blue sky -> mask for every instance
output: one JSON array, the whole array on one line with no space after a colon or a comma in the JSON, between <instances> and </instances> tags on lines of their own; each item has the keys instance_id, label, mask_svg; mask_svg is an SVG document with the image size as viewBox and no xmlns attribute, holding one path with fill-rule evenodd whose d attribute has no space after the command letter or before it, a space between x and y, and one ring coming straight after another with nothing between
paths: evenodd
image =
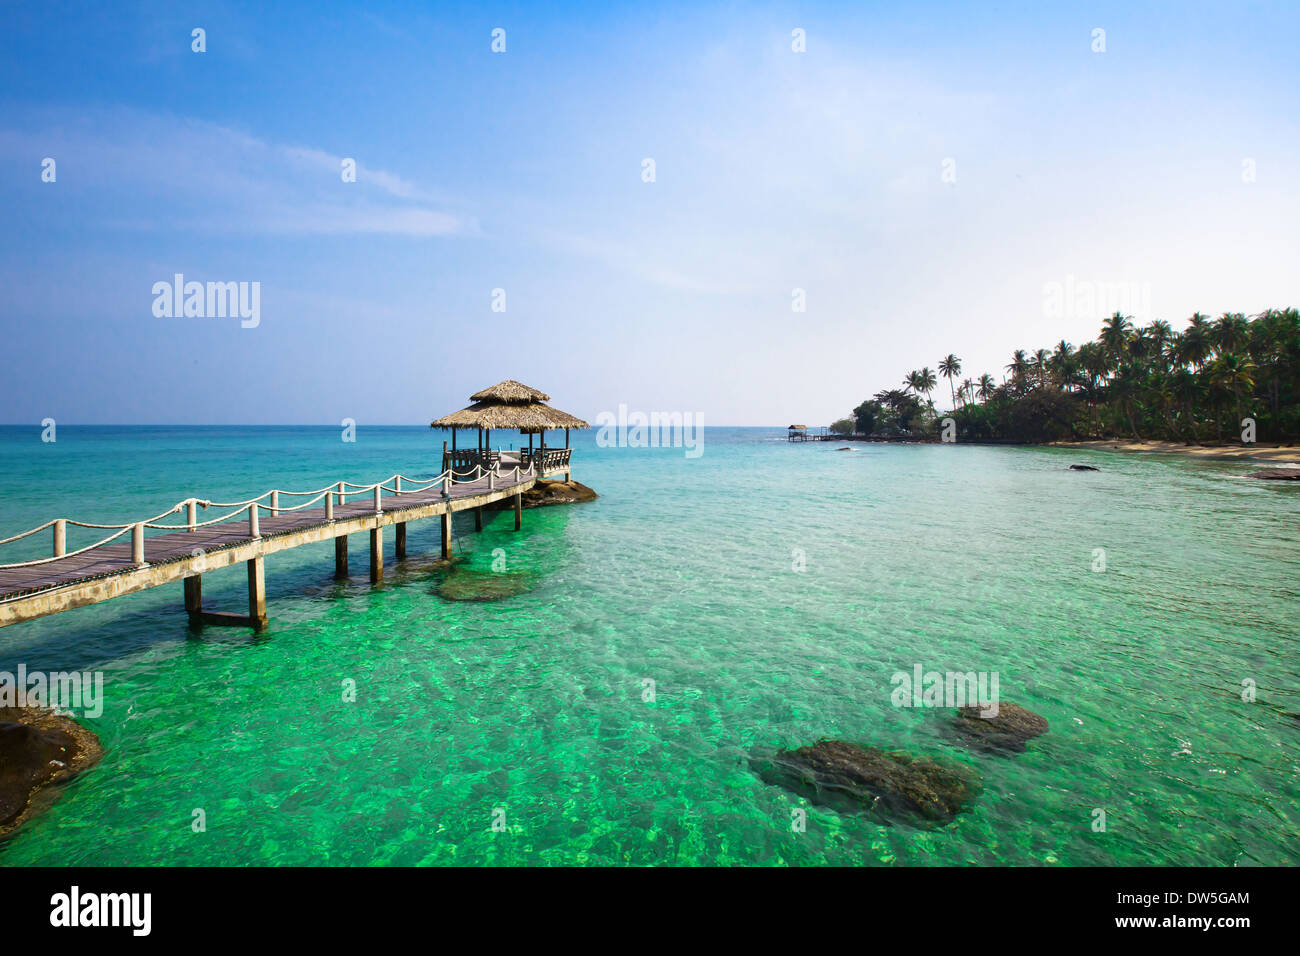
<instances>
[{"instance_id":1,"label":"blue sky","mask_svg":"<svg viewBox=\"0 0 1300 956\"><path fill-rule=\"evenodd\" d=\"M1134 4L438 4L22 4L0 7L0 277L4 284L0 422L94 423L420 423L461 406L471 391L510 376L549 391L557 406L588 418L626 403L631 409L700 412L708 424L826 423L906 373L956 351L970 376L1001 373L1012 350L1092 338L1101 318L1082 300L1057 313L1044 306L1052 282L1131 291L1139 320L1300 304L1300 70L1295 52L1300 16L1294 3ZM154 317L152 285L180 271L188 280L261 282L261 325L249 330L233 319ZM355 158L360 181L342 182L341 159ZM207 53L191 52L192 28L206 29ZM41 182L43 158L56 159L57 181ZM496 27L506 30L506 53L489 48ZM793 29L806 31L806 53L790 49ZM495 288L506 289L506 312L491 311ZM655 160L655 182L642 182L642 159ZM805 290L806 312L792 311L793 289ZM1092 51L1095 28L1105 29L1105 53Z\"/></svg>"}]
</instances>

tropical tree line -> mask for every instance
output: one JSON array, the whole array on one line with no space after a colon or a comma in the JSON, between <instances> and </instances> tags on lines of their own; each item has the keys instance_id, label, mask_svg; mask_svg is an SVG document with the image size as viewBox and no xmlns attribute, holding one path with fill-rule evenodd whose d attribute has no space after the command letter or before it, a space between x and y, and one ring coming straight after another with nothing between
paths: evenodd
<instances>
[{"instance_id":1,"label":"tropical tree line","mask_svg":"<svg viewBox=\"0 0 1300 956\"><path fill-rule=\"evenodd\" d=\"M961 438L1031 442L1114 438L1157 439L1195 443L1239 441L1251 422L1258 441L1283 441L1300 437L1300 309L1271 309L1249 318L1240 313L1226 313L1216 320L1196 312L1181 332L1162 320L1140 327L1118 312L1105 320L1096 339L1076 347L1062 339L1054 348L1014 352L999 383L989 373L962 379L962 361L952 353L938 361L937 372L927 367L908 373L899 386L878 392L831 427L836 432L888 437L920 437L937 434L944 418L951 417ZM931 396L945 378L951 407L941 416Z\"/></svg>"}]
</instances>

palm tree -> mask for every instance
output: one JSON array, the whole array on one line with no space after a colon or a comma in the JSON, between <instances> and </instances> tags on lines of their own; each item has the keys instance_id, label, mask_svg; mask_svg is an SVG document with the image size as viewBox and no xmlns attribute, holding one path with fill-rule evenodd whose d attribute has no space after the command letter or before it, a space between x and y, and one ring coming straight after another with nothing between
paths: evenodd
<instances>
[{"instance_id":1,"label":"palm tree","mask_svg":"<svg viewBox=\"0 0 1300 956\"><path fill-rule=\"evenodd\" d=\"M1245 345L1248 339L1249 333L1248 322L1241 313L1225 313L1213 326L1212 340L1217 352L1220 356L1235 352Z\"/></svg>"},{"instance_id":2,"label":"palm tree","mask_svg":"<svg viewBox=\"0 0 1300 956\"><path fill-rule=\"evenodd\" d=\"M1215 383L1232 394L1235 404L1237 428L1242 420L1241 395L1242 390L1251 391L1254 387L1254 378L1255 366L1245 359L1229 351L1218 359L1213 370Z\"/></svg>"},{"instance_id":3,"label":"palm tree","mask_svg":"<svg viewBox=\"0 0 1300 956\"><path fill-rule=\"evenodd\" d=\"M1180 338L1178 360L1195 366L1198 370L1209 356L1211 351L1211 335L1212 329L1207 316L1198 312L1191 316L1188 326Z\"/></svg>"},{"instance_id":4,"label":"palm tree","mask_svg":"<svg viewBox=\"0 0 1300 956\"><path fill-rule=\"evenodd\" d=\"M1048 351L1040 348L1036 350L1032 361L1032 365L1036 375L1039 386L1045 385L1050 357Z\"/></svg>"},{"instance_id":5,"label":"palm tree","mask_svg":"<svg viewBox=\"0 0 1300 956\"><path fill-rule=\"evenodd\" d=\"M1256 416L1261 440L1292 440L1300 435L1300 309L1266 309L1255 316L1225 312L1217 321L1195 312L1180 333L1161 319L1136 329L1130 317L1117 312L1105 320L1096 339L1074 347L1063 339L1051 350L1015 350L1001 386L988 374L960 381L961 361L951 353L939 362L938 373L949 380L954 410L983 400L987 407L970 421L979 437L1043 440L1056 435L1112 435L1118 433L1195 442L1224 436L1232 412ZM912 421L926 405L934 412L931 396L938 376L927 367L908 373L904 389L888 393L901 420Z\"/></svg>"},{"instance_id":6,"label":"palm tree","mask_svg":"<svg viewBox=\"0 0 1300 956\"><path fill-rule=\"evenodd\" d=\"M953 389L953 379L960 374L962 368L960 359L954 354L950 353L938 363L938 372L948 379L950 383L950 391L952 393L954 409L956 406L956 395Z\"/></svg>"},{"instance_id":7,"label":"palm tree","mask_svg":"<svg viewBox=\"0 0 1300 956\"><path fill-rule=\"evenodd\" d=\"M1076 354L1069 343L1062 339L1057 345L1052 355L1050 365L1060 382L1068 392L1076 367Z\"/></svg>"},{"instance_id":8,"label":"palm tree","mask_svg":"<svg viewBox=\"0 0 1300 956\"><path fill-rule=\"evenodd\" d=\"M929 395L937 385L937 378L934 372L927 367L924 367L917 373L918 377L917 390L926 394L928 404L930 401Z\"/></svg>"},{"instance_id":9,"label":"palm tree","mask_svg":"<svg viewBox=\"0 0 1300 956\"><path fill-rule=\"evenodd\" d=\"M1029 367L1029 362L1025 350L1019 349L1013 353L1012 362L1004 367L1011 375L1011 385L1018 390L1022 384Z\"/></svg>"},{"instance_id":10,"label":"palm tree","mask_svg":"<svg viewBox=\"0 0 1300 956\"><path fill-rule=\"evenodd\" d=\"M1099 340L1111 361L1111 368L1117 369L1125 357L1127 343L1133 332L1133 327L1131 321L1116 311L1109 319L1105 320L1099 336Z\"/></svg>"},{"instance_id":11,"label":"palm tree","mask_svg":"<svg viewBox=\"0 0 1300 956\"><path fill-rule=\"evenodd\" d=\"M1155 355L1161 359L1162 366L1166 371L1169 367L1170 344L1176 341L1176 334L1168 322L1163 320L1157 320L1150 323L1147 329L1148 336L1155 349Z\"/></svg>"}]
</instances>

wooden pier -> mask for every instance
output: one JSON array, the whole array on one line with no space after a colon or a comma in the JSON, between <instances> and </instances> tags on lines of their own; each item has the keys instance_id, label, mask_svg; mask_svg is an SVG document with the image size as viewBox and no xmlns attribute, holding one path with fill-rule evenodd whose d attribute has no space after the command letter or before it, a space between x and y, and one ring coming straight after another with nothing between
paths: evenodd
<instances>
[{"instance_id":1,"label":"wooden pier","mask_svg":"<svg viewBox=\"0 0 1300 956\"><path fill-rule=\"evenodd\" d=\"M268 491L254 499L221 504L190 498L154 518L122 525L94 525L60 518L2 541L1 545L51 529L53 554L48 558L0 565L0 628L182 580L184 605L194 623L237 624L260 630L266 627L265 557L283 550L330 539L335 541L335 577L349 576L348 535L368 532L370 581L383 581L384 528L393 527L396 558L405 558L407 523L440 516L442 558L451 556L451 514L473 509L479 529L483 506L512 498L516 530L521 526L522 494L546 476L570 472L570 448L548 449L531 454L496 453L479 459L459 458L457 470L446 469L435 478L418 480L396 475L368 486L342 482L309 492ZM218 613L202 606L202 574L244 562L248 572L248 614ZM67 525L114 530L106 539L72 553L66 553ZM234 509L219 518L198 522L200 508ZM162 519L183 513L184 518L172 523ZM306 497L306 502L288 506L287 500Z\"/></svg>"}]
</instances>

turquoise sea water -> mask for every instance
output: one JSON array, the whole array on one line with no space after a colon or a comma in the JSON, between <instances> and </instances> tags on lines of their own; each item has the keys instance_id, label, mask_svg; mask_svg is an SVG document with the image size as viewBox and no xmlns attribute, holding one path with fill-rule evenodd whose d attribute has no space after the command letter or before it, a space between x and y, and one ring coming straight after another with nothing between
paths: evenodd
<instances>
[{"instance_id":1,"label":"turquoise sea water","mask_svg":"<svg viewBox=\"0 0 1300 956\"><path fill-rule=\"evenodd\" d=\"M592 432L576 440L574 476L602 494L595 504L527 511L521 533L503 513L475 535L470 518L457 520L455 547L471 567L490 573L495 556L533 581L532 591L492 603L454 603L436 596L437 523L412 525L407 562L388 566L383 586L370 587L358 535L350 583L334 583L328 542L267 558L269 631L188 630L179 584L0 631L0 669L103 670L105 713L87 724L104 741L106 758L0 849L0 864L795 864L1293 864L1300 856L1300 719L1300 645L1297 636L1300 488L1240 480L1250 465L1040 448L788 445L778 429L708 429L701 458L673 449L596 448ZM266 490L436 471L441 438L422 428L361 428L353 445L332 428L59 428L57 444L42 444L38 428L0 428L0 538L56 515L106 522L151 515L189 495L228 500ZM757 748L802 745L826 736L961 761L981 776L984 793L945 828L921 829L823 809L757 779L746 757ZM1052 729L1017 757L976 755L943 732L949 711L892 707L892 673L925 669L998 672L1002 697L1045 715ZM242 568L205 576L205 605L239 611L245 595ZM793 808L807 808L807 832L791 829ZM207 832L191 832L194 809L205 810ZM1096 474L1066 471L1071 461L1100 466ZM1094 573L1094 548L1105 548L1107 570ZM356 703L342 700L346 679L357 682ZM1093 832L1094 810L1106 811L1106 832ZM1241 700L1245 680L1258 687L1255 703ZM28 556L6 546L0 562Z\"/></svg>"}]
</instances>

